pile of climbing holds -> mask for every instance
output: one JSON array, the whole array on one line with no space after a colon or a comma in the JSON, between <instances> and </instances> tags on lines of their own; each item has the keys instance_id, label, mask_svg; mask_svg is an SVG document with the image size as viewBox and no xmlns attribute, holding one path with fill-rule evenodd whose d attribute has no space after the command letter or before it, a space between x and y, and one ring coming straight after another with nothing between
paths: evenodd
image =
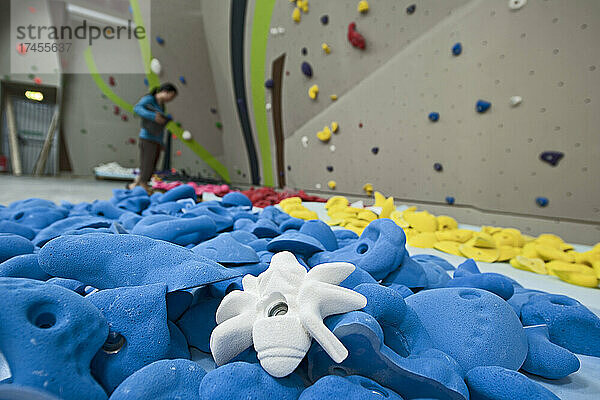
<instances>
[{"instance_id":1,"label":"pile of climbing holds","mask_svg":"<svg viewBox=\"0 0 600 400\"><path fill-rule=\"evenodd\" d=\"M251 188L241 192L249 198L254 206L262 208L272 205L278 204L285 199L295 197L301 200L311 202L324 202L327 200L318 196L308 195L304 190L296 191L277 191L269 187L263 187L257 188L251 187Z\"/></svg>"}]
</instances>

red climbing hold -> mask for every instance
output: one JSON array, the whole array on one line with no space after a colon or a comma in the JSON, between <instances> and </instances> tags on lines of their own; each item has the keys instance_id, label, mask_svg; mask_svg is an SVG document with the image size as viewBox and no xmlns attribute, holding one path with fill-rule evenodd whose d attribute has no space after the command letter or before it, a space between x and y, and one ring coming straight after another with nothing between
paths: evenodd
<instances>
[{"instance_id":1,"label":"red climbing hold","mask_svg":"<svg viewBox=\"0 0 600 400\"><path fill-rule=\"evenodd\" d=\"M364 38L361 34L356 31L356 24L357 23L353 22L349 24L348 29L348 39L352 46L356 47L362 50L364 50L366 46L366 42Z\"/></svg>"},{"instance_id":2,"label":"red climbing hold","mask_svg":"<svg viewBox=\"0 0 600 400\"><path fill-rule=\"evenodd\" d=\"M124 114L124 115L121 116L122 121L127 122L128 120L128 116Z\"/></svg>"},{"instance_id":3,"label":"red climbing hold","mask_svg":"<svg viewBox=\"0 0 600 400\"><path fill-rule=\"evenodd\" d=\"M136 143L136 139L134 138L129 138L128 140L129 144L133 144L132 145Z\"/></svg>"},{"instance_id":4,"label":"red climbing hold","mask_svg":"<svg viewBox=\"0 0 600 400\"><path fill-rule=\"evenodd\" d=\"M177 139L177 135L173 133L172 135L172 139Z\"/></svg>"},{"instance_id":5,"label":"red climbing hold","mask_svg":"<svg viewBox=\"0 0 600 400\"><path fill-rule=\"evenodd\" d=\"M181 156L182 154L181 150L177 150L176 153L177 156Z\"/></svg>"},{"instance_id":6,"label":"red climbing hold","mask_svg":"<svg viewBox=\"0 0 600 400\"><path fill-rule=\"evenodd\" d=\"M120 108L118 106L114 106L113 111L113 112L115 115L119 115L120 113Z\"/></svg>"},{"instance_id":7,"label":"red climbing hold","mask_svg":"<svg viewBox=\"0 0 600 400\"><path fill-rule=\"evenodd\" d=\"M115 78L111 76L109 78L109 85L111 86L115 86L116 84Z\"/></svg>"},{"instance_id":8,"label":"red climbing hold","mask_svg":"<svg viewBox=\"0 0 600 400\"><path fill-rule=\"evenodd\" d=\"M35 77L34 79L34 83L38 85L41 85L42 83L42 79L38 77Z\"/></svg>"}]
</instances>

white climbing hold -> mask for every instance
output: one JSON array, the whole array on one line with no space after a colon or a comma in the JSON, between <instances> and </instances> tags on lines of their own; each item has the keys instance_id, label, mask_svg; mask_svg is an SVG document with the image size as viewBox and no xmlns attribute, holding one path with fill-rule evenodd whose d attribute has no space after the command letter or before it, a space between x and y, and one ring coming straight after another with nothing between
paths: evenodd
<instances>
[{"instance_id":1,"label":"white climbing hold","mask_svg":"<svg viewBox=\"0 0 600 400\"><path fill-rule=\"evenodd\" d=\"M272 107L271 103L266 103L266 104L265 106L267 111L270 111Z\"/></svg>"},{"instance_id":2,"label":"white climbing hold","mask_svg":"<svg viewBox=\"0 0 600 400\"><path fill-rule=\"evenodd\" d=\"M336 146L334 145L330 145L330 147L329 147L331 152L335 152L336 148Z\"/></svg>"},{"instance_id":3,"label":"white climbing hold","mask_svg":"<svg viewBox=\"0 0 600 400\"><path fill-rule=\"evenodd\" d=\"M315 186L316 189L321 189L322 187L323 186L319 183L315 184Z\"/></svg>"},{"instance_id":4,"label":"white climbing hold","mask_svg":"<svg viewBox=\"0 0 600 400\"><path fill-rule=\"evenodd\" d=\"M182 133L182 138L187 141L191 140L192 139L192 135L190 131L186 130Z\"/></svg>"},{"instance_id":5,"label":"white climbing hold","mask_svg":"<svg viewBox=\"0 0 600 400\"><path fill-rule=\"evenodd\" d=\"M280 34L284 34L285 32L285 28L281 26L277 27L277 32Z\"/></svg>"},{"instance_id":6,"label":"white climbing hold","mask_svg":"<svg viewBox=\"0 0 600 400\"><path fill-rule=\"evenodd\" d=\"M303 136L301 139L302 146L306 148L308 147L308 140L309 140L307 136Z\"/></svg>"},{"instance_id":7,"label":"white climbing hold","mask_svg":"<svg viewBox=\"0 0 600 400\"><path fill-rule=\"evenodd\" d=\"M160 75L162 71L162 67L160 62L158 59L154 58L153 58L150 63L150 68L153 73L157 75Z\"/></svg>"},{"instance_id":8,"label":"white climbing hold","mask_svg":"<svg viewBox=\"0 0 600 400\"><path fill-rule=\"evenodd\" d=\"M513 107L515 107L522 103L522 97L520 96L512 96L510 99L510 105Z\"/></svg>"},{"instance_id":9,"label":"white climbing hold","mask_svg":"<svg viewBox=\"0 0 600 400\"><path fill-rule=\"evenodd\" d=\"M274 27L272 28L270 28L270 34L273 35L277 35L278 33L278 29Z\"/></svg>"},{"instance_id":10,"label":"white climbing hold","mask_svg":"<svg viewBox=\"0 0 600 400\"><path fill-rule=\"evenodd\" d=\"M518 10L525 6L527 4L527 0L509 0L508 5L510 10Z\"/></svg>"}]
</instances>

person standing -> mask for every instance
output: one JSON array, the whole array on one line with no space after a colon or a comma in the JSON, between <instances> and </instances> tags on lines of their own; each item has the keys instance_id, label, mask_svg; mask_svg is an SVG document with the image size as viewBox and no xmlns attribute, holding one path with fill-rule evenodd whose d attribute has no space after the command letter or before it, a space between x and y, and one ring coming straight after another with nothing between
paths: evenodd
<instances>
[{"instance_id":1,"label":"person standing","mask_svg":"<svg viewBox=\"0 0 600 400\"><path fill-rule=\"evenodd\" d=\"M151 192L151 188L148 183L156 168L161 149L163 148L165 126L168 122L169 118L165 113L165 104L174 100L178 93L176 87L172 84L166 83L154 89L151 93L141 98L134 108L134 112L141 117L141 128L139 136L140 160L139 174L132 183L128 185L129 190L139 186L143 187L146 191Z\"/></svg>"}]
</instances>

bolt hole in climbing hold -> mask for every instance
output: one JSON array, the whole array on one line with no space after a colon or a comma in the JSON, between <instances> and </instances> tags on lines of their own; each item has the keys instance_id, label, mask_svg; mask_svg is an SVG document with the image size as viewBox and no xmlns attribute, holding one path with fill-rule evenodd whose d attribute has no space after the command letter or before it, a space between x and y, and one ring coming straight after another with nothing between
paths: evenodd
<instances>
[{"instance_id":1,"label":"bolt hole in climbing hold","mask_svg":"<svg viewBox=\"0 0 600 400\"><path fill-rule=\"evenodd\" d=\"M481 296L480 294L474 291L467 290L465 291L461 291L459 294L460 297L464 299L470 300L480 298Z\"/></svg>"},{"instance_id":2,"label":"bolt hole in climbing hold","mask_svg":"<svg viewBox=\"0 0 600 400\"><path fill-rule=\"evenodd\" d=\"M56 316L53 314L49 312L42 312L35 317L34 321L34 325L39 328L42 329L48 329L52 327L56 324Z\"/></svg>"},{"instance_id":3,"label":"bolt hole in climbing hold","mask_svg":"<svg viewBox=\"0 0 600 400\"><path fill-rule=\"evenodd\" d=\"M14 220L18 220L22 218L23 218L24 214L25 213L21 211L21 212L16 213L13 217Z\"/></svg>"},{"instance_id":4,"label":"bolt hole in climbing hold","mask_svg":"<svg viewBox=\"0 0 600 400\"><path fill-rule=\"evenodd\" d=\"M116 332L110 331L106 340L102 347L103 351L108 354L115 354L119 352L124 346L126 341L124 337L120 333Z\"/></svg>"},{"instance_id":5,"label":"bolt hole in climbing hold","mask_svg":"<svg viewBox=\"0 0 600 400\"><path fill-rule=\"evenodd\" d=\"M369 248L368 245L363 243L364 244L361 244L357 247L356 252L359 254L363 254L367 252Z\"/></svg>"},{"instance_id":6,"label":"bolt hole in climbing hold","mask_svg":"<svg viewBox=\"0 0 600 400\"><path fill-rule=\"evenodd\" d=\"M381 388L377 387L366 382L361 382L360 385L364 388L372 392L372 393L386 398L389 397L389 394Z\"/></svg>"},{"instance_id":7,"label":"bolt hole in climbing hold","mask_svg":"<svg viewBox=\"0 0 600 400\"><path fill-rule=\"evenodd\" d=\"M288 313L288 306L287 304L283 302L279 302L271 307L268 313L268 317L282 316Z\"/></svg>"}]
</instances>

